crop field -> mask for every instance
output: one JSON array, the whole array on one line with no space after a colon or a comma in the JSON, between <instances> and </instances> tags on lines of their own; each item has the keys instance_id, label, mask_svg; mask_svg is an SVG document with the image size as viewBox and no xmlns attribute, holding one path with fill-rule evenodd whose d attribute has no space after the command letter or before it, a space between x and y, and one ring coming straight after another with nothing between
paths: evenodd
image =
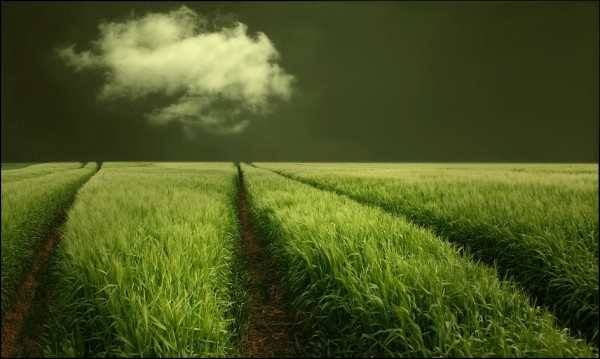
<instances>
[{"instance_id":1,"label":"crop field","mask_svg":"<svg viewBox=\"0 0 600 359\"><path fill-rule=\"evenodd\" d=\"M235 207L236 171L233 164L198 165L192 164L108 164L81 190L70 214L59 250L58 269L60 296L55 315L57 319L51 333L54 345L49 346L47 355L173 357L204 356L225 356L231 351L230 332L232 317L232 270L235 241L238 237Z\"/></svg>"},{"instance_id":2,"label":"crop field","mask_svg":"<svg viewBox=\"0 0 600 359\"><path fill-rule=\"evenodd\" d=\"M19 163L15 162L13 163L2 163L1 165L1 169L3 170L18 169L27 167L30 165L35 164L33 163L27 163L23 162Z\"/></svg>"},{"instance_id":3,"label":"crop field","mask_svg":"<svg viewBox=\"0 0 600 359\"><path fill-rule=\"evenodd\" d=\"M298 311L313 311L312 315L303 315L308 324L321 328L314 338L322 348L321 355L350 356L479 356L559 356L578 353L576 347L554 329L548 317L540 317L524 297L496 279L494 273L461 256L447 243L399 218L394 218L377 209L362 206L348 199L287 180L266 171L244 167L248 173L246 180L256 220L267 238L276 238L271 244L274 258L279 258L285 269L288 290Z\"/></svg>"},{"instance_id":4,"label":"crop field","mask_svg":"<svg viewBox=\"0 0 600 359\"><path fill-rule=\"evenodd\" d=\"M50 273L56 295L48 305L49 320L37 338L41 356L55 357L245 357L249 341L259 348L280 338L275 332L267 339L248 334L250 322L262 315L261 325L268 327L273 313L256 313L257 303L281 294L281 306L273 309L287 313L298 336L294 342L281 342L282 352L314 357L598 357L598 165L518 164L255 163L105 162L98 170L98 164L64 163L34 164L2 170L2 312L12 310L17 291L49 232L64 221L51 264L44 269ZM277 271L262 271L278 282L278 292L257 299L252 296L262 278L247 280L249 255L241 246L250 227L255 248Z\"/></svg>"},{"instance_id":5,"label":"crop field","mask_svg":"<svg viewBox=\"0 0 600 359\"><path fill-rule=\"evenodd\" d=\"M15 164L11 166L3 165L2 170L2 184L20 180L34 178L59 172L77 169L82 167L82 164L78 162L64 162L62 163L48 163L25 165L27 164ZM20 169L18 172L10 169Z\"/></svg>"},{"instance_id":6,"label":"crop field","mask_svg":"<svg viewBox=\"0 0 600 359\"><path fill-rule=\"evenodd\" d=\"M75 195L77 189L96 171L97 167L96 163L90 163L82 168L80 163L34 165L26 168L2 171L1 184L1 236L2 296L2 313L14 302L17 289L25 277L36 253L42 245L44 240L68 209Z\"/></svg>"},{"instance_id":7,"label":"crop field","mask_svg":"<svg viewBox=\"0 0 600 359\"><path fill-rule=\"evenodd\" d=\"M475 258L498 266L503 273L512 277L543 305L550 306L563 324L583 333L588 338L598 339L598 165L461 165L317 164L257 164L293 178L346 195L360 202L378 206L418 224L432 229L442 236L469 249Z\"/></svg>"}]
</instances>

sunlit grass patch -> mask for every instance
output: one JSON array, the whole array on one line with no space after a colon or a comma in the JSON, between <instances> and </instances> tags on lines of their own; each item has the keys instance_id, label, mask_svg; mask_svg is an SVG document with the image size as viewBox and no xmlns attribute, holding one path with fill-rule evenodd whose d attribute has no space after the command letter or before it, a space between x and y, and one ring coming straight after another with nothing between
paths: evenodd
<instances>
[{"instance_id":1,"label":"sunlit grass patch","mask_svg":"<svg viewBox=\"0 0 600 359\"><path fill-rule=\"evenodd\" d=\"M497 264L502 274L514 277L541 305L549 306L564 325L582 333L589 340L598 340L598 275L598 166L591 164L310 164L289 164L265 163L259 165L322 188L345 194L359 202L376 205L434 230L442 236L469 249L474 257L491 265Z\"/></svg>"},{"instance_id":2,"label":"sunlit grass patch","mask_svg":"<svg viewBox=\"0 0 600 359\"><path fill-rule=\"evenodd\" d=\"M238 233L235 203L236 193L236 172L233 164L196 164L183 167L149 163L144 166L106 163L103 168L81 191L71 211L58 252L57 279L59 283L60 298L53 311L53 321L45 355L172 357L209 356L229 356L235 351L232 346L233 298L233 265Z\"/></svg>"},{"instance_id":3,"label":"sunlit grass patch","mask_svg":"<svg viewBox=\"0 0 600 359\"><path fill-rule=\"evenodd\" d=\"M252 216L258 231L268 242L269 253L284 274L283 286L288 301L294 309L301 324L316 329L317 333L309 341L309 353L321 356L454 357L592 356L597 354L581 340L575 339L556 325L552 315L530 305L529 299L510 282L498 280L495 270L479 264L460 253L454 246L403 219L332 193L318 190L267 171L243 166Z\"/></svg>"}]
</instances>

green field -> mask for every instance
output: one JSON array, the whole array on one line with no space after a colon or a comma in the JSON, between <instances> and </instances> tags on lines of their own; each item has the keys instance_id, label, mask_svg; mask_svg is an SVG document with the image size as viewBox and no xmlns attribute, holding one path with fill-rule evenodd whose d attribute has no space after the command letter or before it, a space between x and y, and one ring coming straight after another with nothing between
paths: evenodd
<instances>
[{"instance_id":1,"label":"green field","mask_svg":"<svg viewBox=\"0 0 600 359\"><path fill-rule=\"evenodd\" d=\"M286 176L310 183L320 188L346 195L362 203L379 206L389 212L431 229L441 236L468 249L475 259L500 267L501 274L511 276L536 299L538 304L550 306L563 324L581 332L588 338L598 338L598 165L453 165L321 164L258 164L258 166L274 170Z\"/></svg>"},{"instance_id":2,"label":"green field","mask_svg":"<svg viewBox=\"0 0 600 359\"><path fill-rule=\"evenodd\" d=\"M33 163L2 163L1 165L1 169L4 170L17 169L24 168L30 165L35 164Z\"/></svg>"},{"instance_id":3,"label":"green field","mask_svg":"<svg viewBox=\"0 0 600 359\"><path fill-rule=\"evenodd\" d=\"M55 163L29 164L2 164L2 183L7 183L27 179L40 177L58 172L78 169L82 167L82 163L78 162L66 162L60 163ZM19 171L15 171L14 169L20 169Z\"/></svg>"},{"instance_id":4,"label":"green field","mask_svg":"<svg viewBox=\"0 0 600 359\"><path fill-rule=\"evenodd\" d=\"M1 232L2 236L1 245L2 275L2 313L12 304L15 299L17 289L24 279L36 254L49 234L65 215L71 204L79 187L92 175L96 172L97 167L96 163L90 163L82 168L80 163L64 163L32 166L21 169L9 170L9 175L2 171L1 196Z\"/></svg>"},{"instance_id":5,"label":"green field","mask_svg":"<svg viewBox=\"0 0 600 359\"><path fill-rule=\"evenodd\" d=\"M239 190L246 192L250 220L265 255L277 270L285 309L304 336L295 346L297 356L347 357L598 357L598 166L581 164L496 164L266 163L242 164L239 169L232 163L104 162L98 172L96 163L49 163L2 171L2 310L10 309L13 296L50 229L65 220L52 265L48 267L58 294L49 305L51 318L40 340L44 356L115 357L220 357L243 356L240 347L249 339L244 332L249 307L240 293L252 290L240 278L246 276L238 208Z\"/></svg>"},{"instance_id":6,"label":"green field","mask_svg":"<svg viewBox=\"0 0 600 359\"><path fill-rule=\"evenodd\" d=\"M59 252L58 269L60 299L55 309L56 325L52 329L53 345L48 348L48 355L109 356L176 357L201 356L226 356L231 353L232 290L234 245L238 236L235 206L235 167L231 164L198 165L194 164L168 164L130 165L105 163L101 171L81 190L67 222Z\"/></svg>"}]
</instances>

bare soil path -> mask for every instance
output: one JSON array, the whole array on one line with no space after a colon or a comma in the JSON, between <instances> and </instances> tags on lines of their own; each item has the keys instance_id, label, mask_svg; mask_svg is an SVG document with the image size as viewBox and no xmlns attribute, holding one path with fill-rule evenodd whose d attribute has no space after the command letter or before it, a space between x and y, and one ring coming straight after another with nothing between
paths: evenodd
<instances>
[{"instance_id":1,"label":"bare soil path","mask_svg":"<svg viewBox=\"0 0 600 359\"><path fill-rule=\"evenodd\" d=\"M242 224L242 252L246 257L248 262L252 284L255 289L249 307L251 311L245 330L248 338L246 347L242 348L242 354L247 357L294 357L294 349L295 337L301 334L293 332L292 321L283 308L282 298L279 288L276 271L268 260L261 245L257 240L251 225L242 172L238 166L239 172L238 190L239 194L239 217Z\"/></svg>"},{"instance_id":2,"label":"bare soil path","mask_svg":"<svg viewBox=\"0 0 600 359\"><path fill-rule=\"evenodd\" d=\"M19 289L18 299L12 307L7 310L2 319L1 328L1 358L16 357L23 349L31 354L38 353L38 348L30 341L22 342L19 338L20 332L32 306L39 283L38 282L40 271L45 269L56 242L60 238L61 232L60 227L56 227L48 237L45 244L39 252L26 279ZM23 348L27 344L32 347Z\"/></svg>"}]
</instances>

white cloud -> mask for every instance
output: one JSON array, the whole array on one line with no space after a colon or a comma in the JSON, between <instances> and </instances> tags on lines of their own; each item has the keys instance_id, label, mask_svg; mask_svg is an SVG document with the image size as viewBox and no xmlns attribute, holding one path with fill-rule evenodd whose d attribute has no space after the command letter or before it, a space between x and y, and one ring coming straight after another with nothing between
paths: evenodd
<instances>
[{"instance_id":1,"label":"white cloud","mask_svg":"<svg viewBox=\"0 0 600 359\"><path fill-rule=\"evenodd\" d=\"M174 103L169 106L156 109L147 115L150 122L158 124L178 121L186 131L199 127L215 133L234 133L242 131L248 124L250 118L268 112L272 101L277 98L287 100L291 96L293 77L285 72L277 63L279 55L273 44L263 32L250 37L246 25L238 22L230 27L226 27L210 32L208 19L184 6L167 14L155 13L121 23L112 22L100 24L100 39L93 42L93 50L76 53L73 46L57 50L62 59L76 70L98 68L107 69L106 82L100 92L99 99L106 100L121 98L136 100L150 94L162 94L174 98Z\"/></svg>"}]
</instances>

